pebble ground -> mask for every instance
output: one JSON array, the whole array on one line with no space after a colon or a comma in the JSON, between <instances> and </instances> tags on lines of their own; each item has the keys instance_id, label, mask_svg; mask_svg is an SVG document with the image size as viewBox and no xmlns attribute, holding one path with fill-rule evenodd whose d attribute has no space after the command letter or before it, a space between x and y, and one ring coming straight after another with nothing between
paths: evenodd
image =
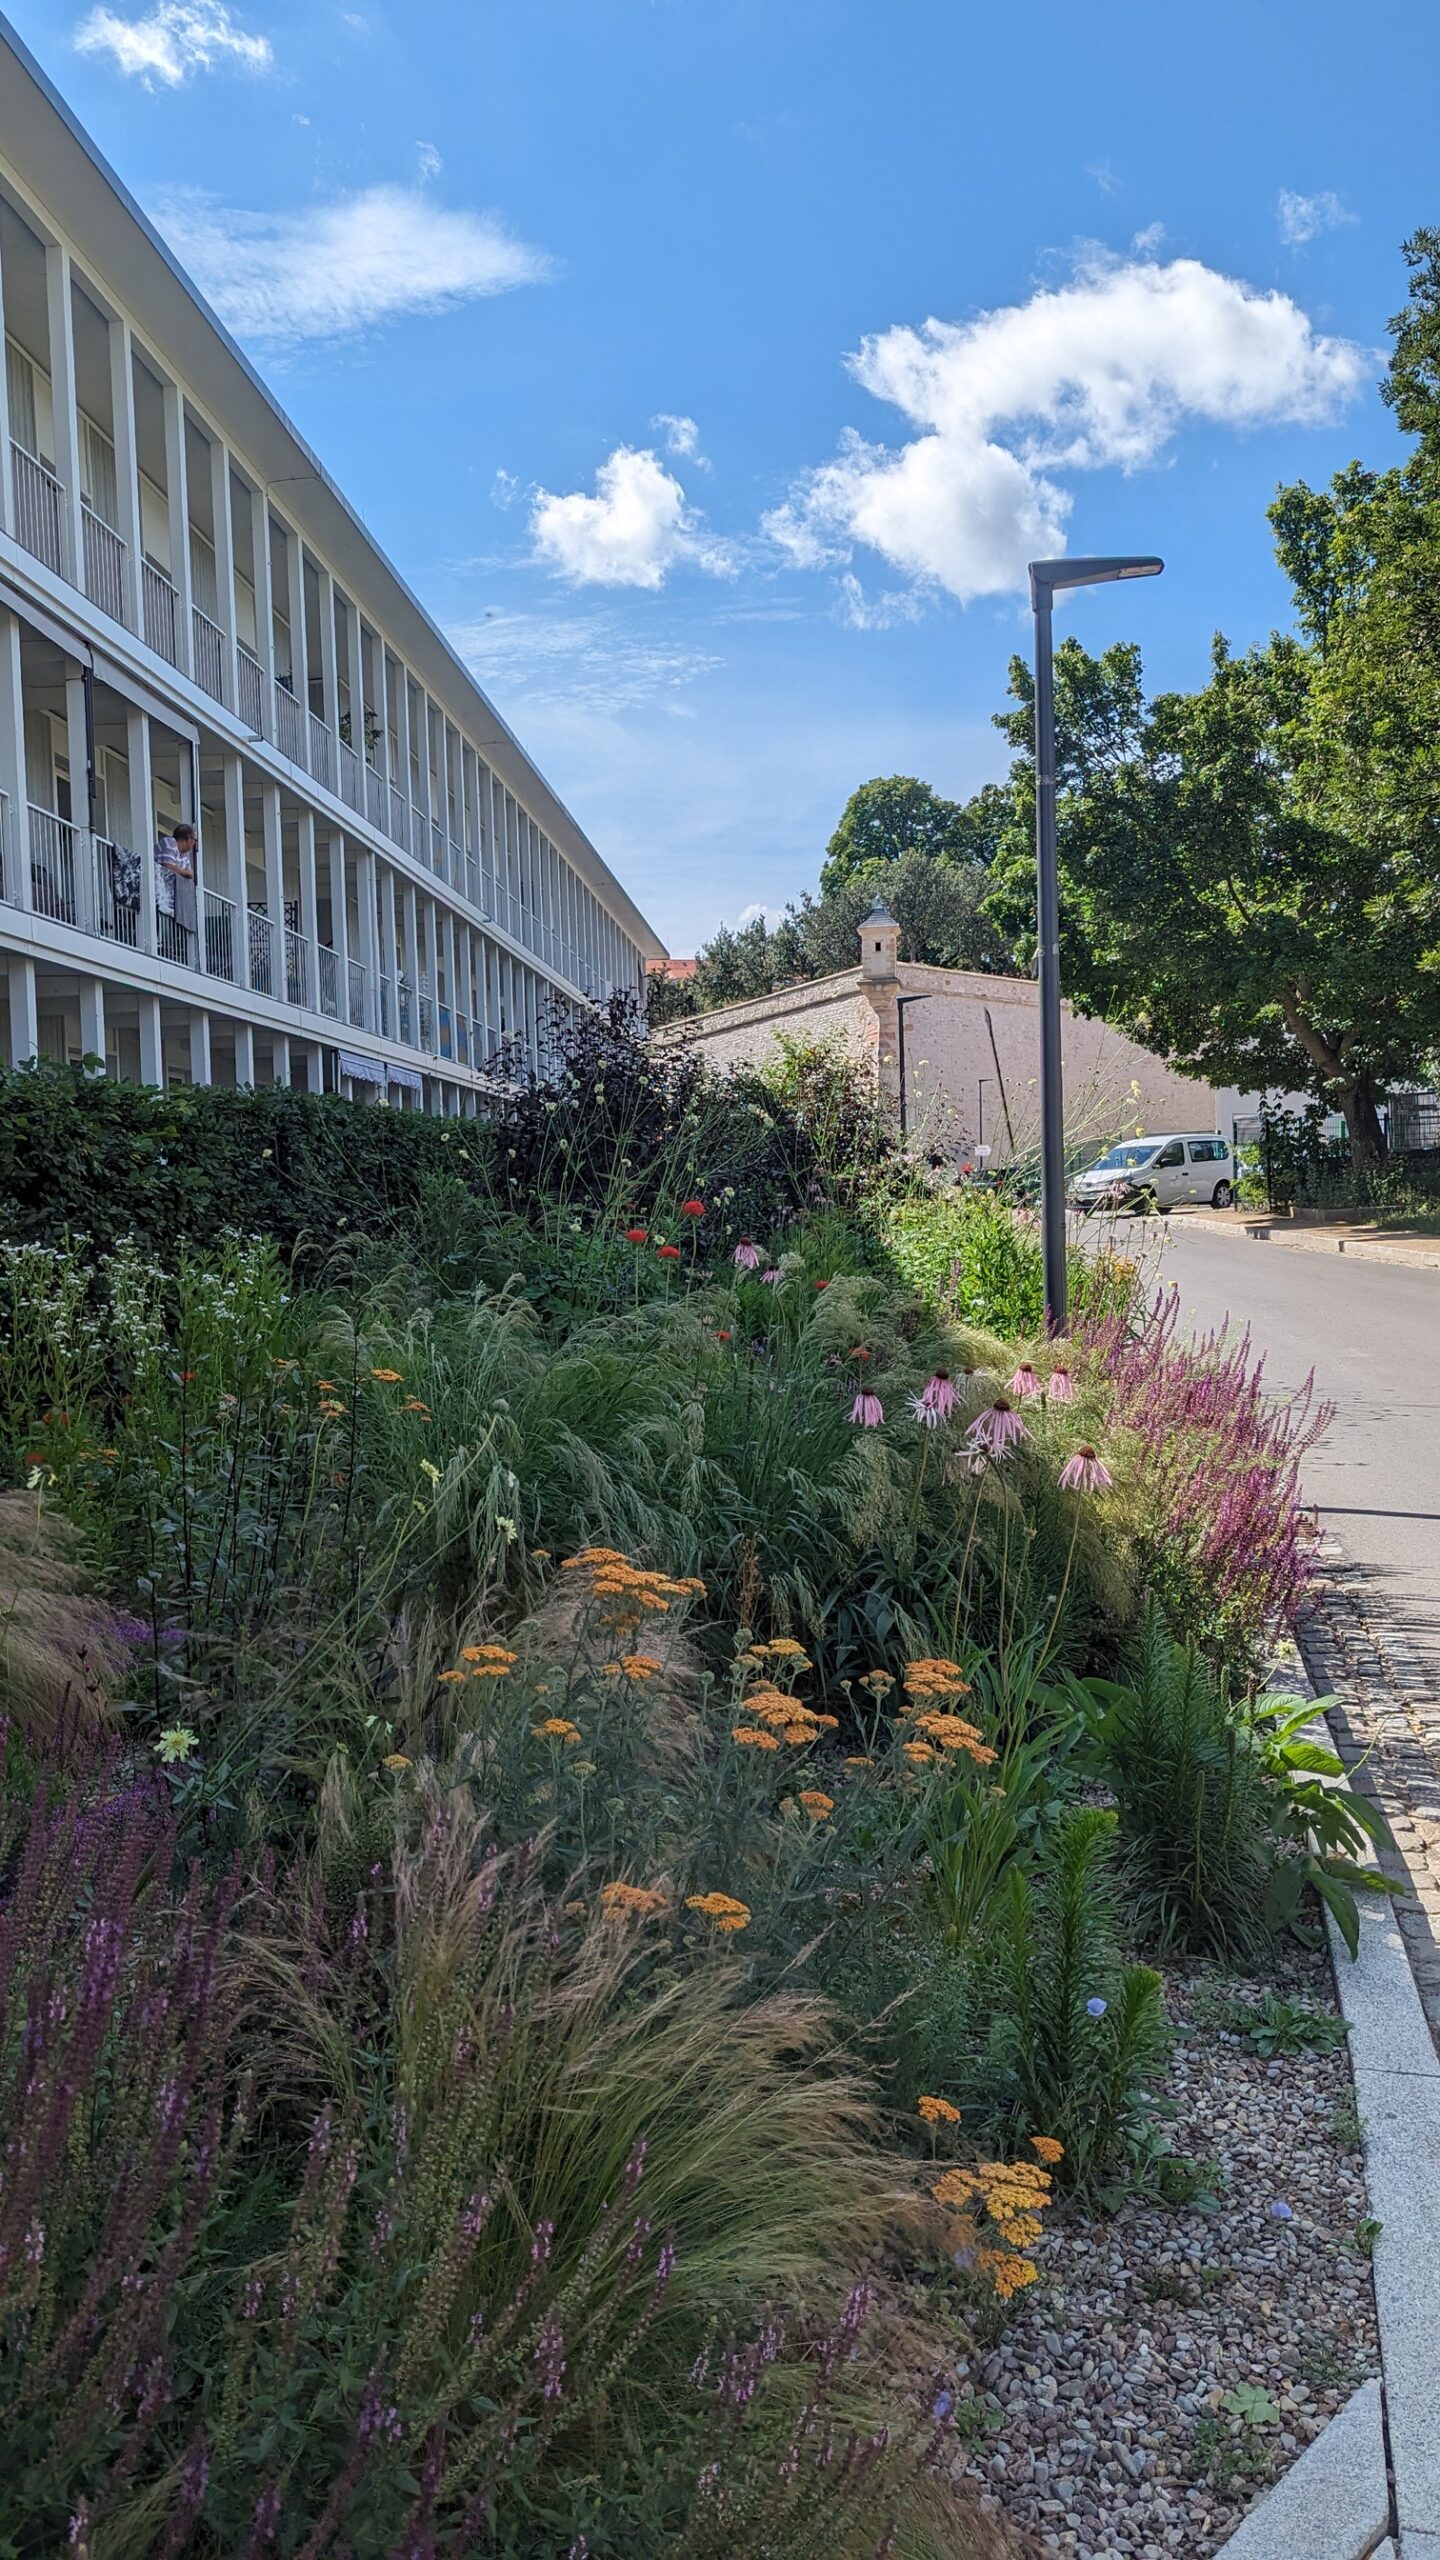
<instances>
[{"instance_id":1,"label":"pebble ground","mask_svg":"<svg viewBox=\"0 0 1440 2560\"><path fill-rule=\"evenodd\" d=\"M1330 2012L1335 1996L1327 1960L1296 1949L1260 1985L1212 1974L1169 1977L1166 2002L1178 2035L1165 2091L1177 2111L1167 2127L1174 2151L1218 2165L1216 2210L1129 2204L1114 2218L1058 2215L1042 2252L1043 2276L993 2349L975 2351L961 2370L977 2400L968 2469L1043 2551L1076 2560L1208 2560L1249 2507L1380 2362L1363 2225L1368 2210L1346 2050L1265 2060L1223 2014L1237 2000L1258 2004L1267 1987ZM1274 2413L1249 2426L1223 2403L1246 2385L1265 2393ZM1274 2203L1289 2205L1291 2221L1271 2215Z\"/></svg>"}]
</instances>

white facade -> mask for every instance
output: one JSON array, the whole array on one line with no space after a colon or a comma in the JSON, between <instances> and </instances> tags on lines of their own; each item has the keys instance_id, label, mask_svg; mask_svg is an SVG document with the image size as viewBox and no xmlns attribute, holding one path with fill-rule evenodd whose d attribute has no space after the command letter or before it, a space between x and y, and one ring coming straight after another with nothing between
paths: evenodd
<instances>
[{"instance_id":1,"label":"white facade","mask_svg":"<svg viewBox=\"0 0 1440 2560\"><path fill-rule=\"evenodd\" d=\"M9 1059L93 1057L150 1083L288 1081L453 1113L473 1111L487 1061L508 1041L538 1061L547 1015L623 988L643 995L646 965L663 946L387 561L8 27L0 18L0 275L6 358L0 373L0 1046ZM154 841L183 819L199 826L198 880L172 915Z\"/></svg>"}]
</instances>

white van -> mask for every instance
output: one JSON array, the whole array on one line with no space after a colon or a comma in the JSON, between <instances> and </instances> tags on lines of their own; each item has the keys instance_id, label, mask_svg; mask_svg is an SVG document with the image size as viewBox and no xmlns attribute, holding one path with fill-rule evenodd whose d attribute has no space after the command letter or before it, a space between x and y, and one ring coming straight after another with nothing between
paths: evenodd
<instances>
[{"instance_id":1,"label":"white van","mask_svg":"<svg viewBox=\"0 0 1440 2560\"><path fill-rule=\"evenodd\" d=\"M1077 1210L1118 1209L1143 1214L1188 1202L1224 1210L1233 1205L1235 1168L1231 1145L1221 1135L1185 1133L1159 1135L1120 1142L1070 1183L1070 1202Z\"/></svg>"}]
</instances>

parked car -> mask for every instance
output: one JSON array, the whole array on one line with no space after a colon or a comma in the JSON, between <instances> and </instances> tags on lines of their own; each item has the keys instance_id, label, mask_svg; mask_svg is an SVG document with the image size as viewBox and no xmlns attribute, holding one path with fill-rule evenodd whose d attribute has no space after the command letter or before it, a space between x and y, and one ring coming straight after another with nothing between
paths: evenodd
<instances>
[{"instance_id":1,"label":"parked car","mask_svg":"<svg viewBox=\"0 0 1440 2560\"><path fill-rule=\"evenodd\" d=\"M1103 1209L1166 1213L1177 1204L1189 1202L1224 1209L1233 1204L1235 1165L1230 1143L1218 1134L1170 1133L1120 1142L1071 1181L1070 1204L1081 1211Z\"/></svg>"}]
</instances>

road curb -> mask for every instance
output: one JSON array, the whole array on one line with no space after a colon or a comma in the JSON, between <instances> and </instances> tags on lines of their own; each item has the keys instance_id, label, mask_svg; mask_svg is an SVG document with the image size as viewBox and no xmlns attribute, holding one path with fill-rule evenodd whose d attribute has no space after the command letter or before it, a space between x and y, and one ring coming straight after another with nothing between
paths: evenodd
<instances>
[{"instance_id":1,"label":"road curb","mask_svg":"<svg viewBox=\"0 0 1440 2560\"><path fill-rule=\"evenodd\" d=\"M1389 1263L1419 1269L1440 1271L1440 1244L1410 1245L1341 1237L1294 1229L1278 1224L1229 1223L1218 1218L1181 1212L1175 1219L1175 1231L1194 1229L1235 1239L1275 1244L1292 1251L1341 1254L1355 1260Z\"/></svg>"}]
</instances>

